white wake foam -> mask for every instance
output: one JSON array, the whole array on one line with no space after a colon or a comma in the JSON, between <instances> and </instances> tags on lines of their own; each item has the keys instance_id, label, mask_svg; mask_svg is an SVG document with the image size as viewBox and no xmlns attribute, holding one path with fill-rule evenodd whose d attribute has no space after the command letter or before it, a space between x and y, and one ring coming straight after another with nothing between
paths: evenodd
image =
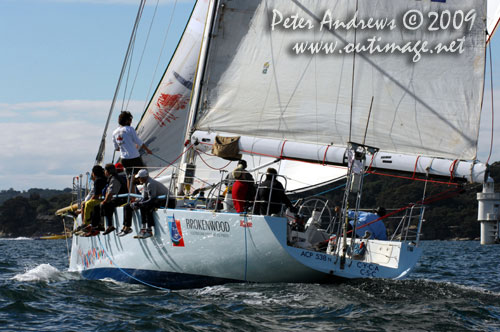
<instances>
[{"instance_id":1,"label":"white wake foam","mask_svg":"<svg viewBox=\"0 0 500 332\"><path fill-rule=\"evenodd\" d=\"M62 272L57 269L49 264L42 264L21 274L16 275L11 279L23 282L37 282L42 281L46 282L55 281L59 281L64 279Z\"/></svg>"},{"instance_id":2,"label":"white wake foam","mask_svg":"<svg viewBox=\"0 0 500 332\"><path fill-rule=\"evenodd\" d=\"M0 238L0 240L7 241L11 241L28 240L34 240L33 238L25 237L18 237L16 238Z\"/></svg>"}]
</instances>

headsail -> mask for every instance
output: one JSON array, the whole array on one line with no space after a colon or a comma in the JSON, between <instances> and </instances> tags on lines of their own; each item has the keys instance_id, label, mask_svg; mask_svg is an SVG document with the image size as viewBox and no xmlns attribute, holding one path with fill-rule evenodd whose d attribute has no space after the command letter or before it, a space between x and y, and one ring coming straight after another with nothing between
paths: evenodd
<instances>
[{"instance_id":1,"label":"headsail","mask_svg":"<svg viewBox=\"0 0 500 332\"><path fill-rule=\"evenodd\" d=\"M488 0L487 13L487 30L489 34L488 39L488 40L491 39L500 24L500 0Z\"/></svg>"},{"instance_id":2,"label":"headsail","mask_svg":"<svg viewBox=\"0 0 500 332\"><path fill-rule=\"evenodd\" d=\"M141 138L154 152L154 156L146 155L141 156L148 167L165 166L165 161L172 163L182 153L183 141L185 135L187 115L194 78L198 61L202 37L205 24L209 0L201 0L196 3L189 21L172 59L138 126L137 131Z\"/></svg>"},{"instance_id":3,"label":"headsail","mask_svg":"<svg viewBox=\"0 0 500 332\"><path fill-rule=\"evenodd\" d=\"M198 120L196 129L207 131L221 131L241 135L345 147L348 141L363 142L391 153L471 160L475 159L483 85L485 41L485 25L486 1L466 0L448 2L424 0L398 1L339 0L325 1L303 0L269 0L265 1L223 1L217 20L208 60L200 109L202 115ZM437 33L422 29L411 30L403 27L402 15L415 10L426 15L430 13L463 13L463 25L458 29L443 29ZM350 43L360 43L366 46L375 35L374 43L382 47L388 43L414 46L414 51L401 54L363 52L354 56L343 47ZM367 29L329 28L321 23L329 11L333 20L348 22L356 13L358 9L357 19L375 19L385 27ZM295 14L313 27L283 28L285 19ZM417 41L428 41L430 48L439 44L447 46L448 52L418 52ZM371 98L373 97L373 111L368 119ZM391 29L391 19L395 19L396 28ZM272 30L272 22L281 21Z\"/></svg>"}]
</instances>

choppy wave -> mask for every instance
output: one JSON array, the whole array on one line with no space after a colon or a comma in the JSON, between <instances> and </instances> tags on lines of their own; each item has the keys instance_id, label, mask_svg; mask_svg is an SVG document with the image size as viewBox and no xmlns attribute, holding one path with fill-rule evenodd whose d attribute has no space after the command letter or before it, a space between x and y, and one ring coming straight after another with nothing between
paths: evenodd
<instances>
[{"instance_id":1,"label":"choppy wave","mask_svg":"<svg viewBox=\"0 0 500 332\"><path fill-rule=\"evenodd\" d=\"M432 242L424 243L424 258L408 280L358 280L335 284L262 284L238 283L179 291L164 291L137 284L127 284L109 280L88 281L80 278L78 273L68 273L65 242L43 241L13 241L0 244L4 254L0 259L0 330L17 331L35 330L39 331L72 330L93 331L251 331L289 331L293 330L324 331L340 330L347 331L465 331L469 330L488 331L500 331L500 289L498 285L498 247L481 247L475 243L448 243Z\"/></svg>"},{"instance_id":2,"label":"choppy wave","mask_svg":"<svg viewBox=\"0 0 500 332\"><path fill-rule=\"evenodd\" d=\"M21 274L17 274L11 279L23 282L40 282L40 281L44 282L59 281L64 280L62 273L58 269L54 267L49 264L41 264Z\"/></svg>"}]
</instances>

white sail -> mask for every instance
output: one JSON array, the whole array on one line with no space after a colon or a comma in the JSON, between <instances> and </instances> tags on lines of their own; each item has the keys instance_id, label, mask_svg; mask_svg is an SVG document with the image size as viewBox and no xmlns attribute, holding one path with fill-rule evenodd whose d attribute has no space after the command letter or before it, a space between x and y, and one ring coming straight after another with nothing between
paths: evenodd
<instances>
[{"instance_id":1,"label":"white sail","mask_svg":"<svg viewBox=\"0 0 500 332\"><path fill-rule=\"evenodd\" d=\"M331 1L290 1L286 0L242 1L222 1L210 48L200 104L201 114L195 129L318 144L345 147L349 141L375 146L385 152L469 160L475 159L483 85L485 42L485 24L486 2L474 0L440 1L339 0ZM373 35L380 46L390 43L401 45L417 41L428 41L428 49L437 45L460 45L460 50L443 54L429 53L409 52L405 54L376 53L345 54L336 49L334 54L325 54L325 49L312 56L309 48L302 54L296 54L297 47L306 42L338 43L339 47L355 41L366 45ZM464 21L460 29L442 29L437 33L424 28L412 30L403 27L402 14L417 10L426 18L429 13L449 12L453 16L463 14ZM371 29L319 29L329 10L333 19L346 22L353 18L357 6L359 19L388 19L388 24L383 30ZM313 28L283 28L285 20L294 14ZM389 21L394 18L396 27L391 30ZM374 101L369 118L372 96ZM425 20L425 28L431 24Z\"/></svg>"},{"instance_id":2,"label":"white sail","mask_svg":"<svg viewBox=\"0 0 500 332\"><path fill-rule=\"evenodd\" d=\"M200 51L201 42L208 8L208 0L197 1L197 3L173 57L137 128L137 132L141 138L155 154L141 156L148 167L159 166L166 166L165 161L172 163L182 152L186 126L187 116L192 88Z\"/></svg>"},{"instance_id":3,"label":"white sail","mask_svg":"<svg viewBox=\"0 0 500 332\"><path fill-rule=\"evenodd\" d=\"M498 28L500 24L500 0L488 0L487 11L487 30L489 34L488 39L492 39L491 38Z\"/></svg>"}]
</instances>

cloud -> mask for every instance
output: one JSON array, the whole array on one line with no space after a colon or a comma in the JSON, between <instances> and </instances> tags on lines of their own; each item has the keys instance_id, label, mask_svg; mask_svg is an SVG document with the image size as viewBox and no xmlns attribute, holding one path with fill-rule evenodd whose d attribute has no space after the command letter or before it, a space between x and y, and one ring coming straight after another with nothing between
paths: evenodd
<instances>
[{"instance_id":1,"label":"cloud","mask_svg":"<svg viewBox=\"0 0 500 332\"><path fill-rule=\"evenodd\" d=\"M89 171L94 162L110 107L112 101L106 100L64 100L8 104L0 102L0 131L2 135L2 156L0 160L0 189L13 188L17 190L26 190L34 187L61 189L71 186L73 177ZM482 126L479 137L478 157L485 163L489 152L491 132L491 104L489 94L486 92L483 106ZM494 128L495 140L491 162L500 160L499 140L500 126L500 89L495 94L496 111ZM106 141L107 145L105 161L111 161L112 155L111 133L117 127L117 118L120 108L118 104L111 118ZM128 108L134 116L135 125L142 114L145 101L131 101Z\"/></svg>"},{"instance_id":2,"label":"cloud","mask_svg":"<svg viewBox=\"0 0 500 332\"><path fill-rule=\"evenodd\" d=\"M111 105L111 101L105 100L89 101L91 100L64 100L62 101L48 101L10 104L0 103L0 121L49 122L53 122L62 118L66 120L87 121L97 122L101 119L103 126ZM135 115L142 113L141 109L143 108L145 102L135 101L130 101L127 109ZM114 112L118 113L120 108L121 104L117 103L114 108Z\"/></svg>"},{"instance_id":3,"label":"cloud","mask_svg":"<svg viewBox=\"0 0 500 332\"><path fill-rule=\"evenodd\" d=\"M87 172L92 166L96 156L111 102L110 101L66 100L59 101L7 104L0 104L0 132L2 132L2 158L0 164L0 189L13 188L17 190L25 190L31 188L50 188L61 189L71 186L73 176ZM116 110L110 122L107 138L106 160L111 160L112 155L111 132L115 129L118 112ZM139 101L131 101L129 107L137 120L140 116L144 102Z\"/></svg>"}]
</instances>

